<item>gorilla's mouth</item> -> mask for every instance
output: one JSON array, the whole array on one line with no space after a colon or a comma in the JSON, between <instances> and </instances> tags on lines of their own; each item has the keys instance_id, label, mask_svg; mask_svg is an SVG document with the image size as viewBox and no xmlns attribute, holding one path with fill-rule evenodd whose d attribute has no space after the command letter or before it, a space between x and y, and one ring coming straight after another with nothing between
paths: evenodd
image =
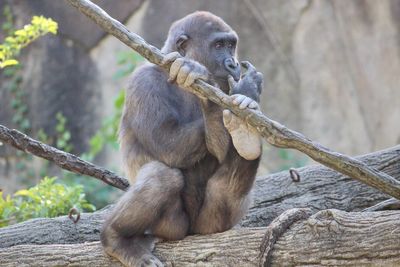
<instances>
[{"instance_id":1,"label":"gorilla's mouth","mask_svg":"<svg viewBox=\"0 0 400 267\"><path fill-rule=\"evenodd\" d=\"M241 73L241 68L239 63L233 58L228 58L224 60L224 66L226 71L233 77L236 82L239 81Z\"/></svg>"}]
</instances>

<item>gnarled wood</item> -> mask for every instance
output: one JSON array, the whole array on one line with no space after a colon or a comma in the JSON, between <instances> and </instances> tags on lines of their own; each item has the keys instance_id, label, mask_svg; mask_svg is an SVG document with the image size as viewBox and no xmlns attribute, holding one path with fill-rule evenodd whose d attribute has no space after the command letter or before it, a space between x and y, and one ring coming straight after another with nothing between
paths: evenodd
<instances>
[{"instance_id":1,"label":"gnarled wood","mask_svg":"<svg viewBox=\"0 0 400 267\"><path fill-rule=\"evenodd\" d=\"M313 215L309 219L296 222L277 240L272 249L271 266L395 266L400 266L400 211L362 212L349 213L336 210L325 210ZM161 242L156 245L155 254L168 266L259 266L260 250L267 228L242 228L211 235L191 236L177 242ZM118 262L105 255L99 242L86 243L62 245L57 244L49 245L20 245L7 248L0 248L0 266L121 266Z\"/></svg>"},{"instance_id":2,"label":"gnarled wood","mask_svg":"<svg viewBox=\"0 0 400 267\"><path fill-rule=\"evenodd\" d=\"M1 141L18 149L50 161L62 168L78 174L87 175L98 179L108 184L120 189L125 190L129 187L129 182L125 179L106 169L97 166L80 158L75 155L68 153L34 139L14 129L10 129L0 124L0 141Z\"/></svg>"},{"instance_id":3,"label":"gnarled wood","mask_svg":"<svg viewBox=\"0 0 400 267\"><path fill-rule=\"evenodd\" d=\"M319 165L315 165L296 169L300 176L300 182L293 182L288 171L278 173L257 178L253 192L254 203L240 225L248 227L261 226L266 226L275 218L286 210L293 208L309 208L314 212L331 208L349 211L359 211L374 205L389 198L389 196L375 189L369 187L344 175L325 167ZM372 167L388 174L400 181L400 146L396 146L388 149L357 157L357 159Z\"/></svg>"},{"instance_id":4,"label":"gnarled wood","mask_svg":"<svg viewBox=\"0 0 400 267\"><path fill-rule=\"evenodd\" d=\"M66 216L62 216L55 218L39 218L33 219L20 223L6 227L0 229L0 248L4 248L24 244L35 244L39 245L46 244L73 244L94 241L98 241L101 227L107 213L107 209L93 213L82 213L79 221L75 224Z\"/></svg>"},{"instance_id":5,"label":"gnarled wood","mask_svg":"<svg viewBox=\"0 0 400 267\"><path fill-rule=\"evenodd\" d=\"M294 224L289 231L278 240L275 245L272 260L272 265L297 266L400 266L400 211L364 212L355 212L351 213L335 210L324 210L312 216L306 221Z\"/></svg>"}]
</instances>

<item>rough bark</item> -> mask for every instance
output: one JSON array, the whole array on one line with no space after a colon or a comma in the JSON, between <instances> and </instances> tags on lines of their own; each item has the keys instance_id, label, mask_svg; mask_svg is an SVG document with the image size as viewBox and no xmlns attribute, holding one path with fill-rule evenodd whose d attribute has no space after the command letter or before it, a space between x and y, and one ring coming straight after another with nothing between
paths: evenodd
<instances>
[{"instance_id":1,"label":"rough bark","mask_svg":"<svg viewBox=\"0 0 400 267\"><path fill-rule=\"evenodd\" d=\"M73 244L94 241L98 241L100 230L106 214L108 210L104 210L93 213L82 213L78 222L75 224L66 216L62 216L55 218L37 218L3 228L0 228L0 248L4 248L24 244L35 244L39 245L48 244Z\"/></svg>"},{"instance_id":2,"label":"rough bark","mask_svg":"<svg viewBox=\"0 0 400 267\"><path fill-rule=\"evenodd\" d=\"M14 129L12 130L0 124L0 141L5 143L25 152L32 154L50 161L62 168L78 174L87 175L98 179L108 184L120 189L125 190L129 187L129 182L125 179L108 170L81 159L75 155L68 153L34 139Z\"/></svg>"},{"instance_id":3,"label":"rough bark","mask_svg":"<svg viewBox=\"0 0 400 267\"><path fill-rule=\"evenodd\" d=\"M293 208L311 208L313 212L331 208L349 211L360 211L376 204L389 198L389 196L375 189L369 187L357 181L330 169L319 165L315 165L296 169L300 176L300 182L293 182L288 171L281 172L274 174L257 178L253 191L254 198L254 202L246 216L242 221L242 226L250 227L259 226L266 226L275 218L284 211ZM400 181L400 145L395 147L365 155L356 157L365 164L386 173Z\"/></svg>"},{"instance_id":4,"label":"rough bark","mask_svg":"<svg viewBox=\"0 0 400 267\"><path fill-rule=\"evenodd\" d=\"M294 131L289 129L281 124L268 118L259 111L252 110L248 108L243 110L233 104L229 96L224 93L220 90L201 80L196 80L190 89L192 93L201 97L205 97L224 108L228 109L254 127L263 136L266 141L275 146L285 148L292 148L300 151L306 154L316 161L335 170L340 172L380 190L400 200L400 182L389 175L371 168L367 165L351 157L332 151ZM140 54L152 63L159 65L164 69L169 70L170 64L162 64L164 57L160 50L149 44L141 37L131 32L122 24L110 16L102 9L88 0L66 0L94 21L107 32L113 35L128 46Z\"/></svg>"},{"instance_id":5,"label":"rough bark","mask_svg":"<svg viewBox=\"0 0 400 267\"><path fill-rule=\"evenodd\" d=\"M325 210L313 215L306 220L295 222L277 241L272 248L270 266L341 266L345 265L358 266L400 266L400 211L362 212L347 213L343 211L333 210ZM161 242L156 245L155 254L168 266L261 266L265 263L263 246L266 233L270 232L269 228L248 228L234 229L220 234L187 237L183 240L174 242ZM104 254L99 242L62 245L58 244L48 245L21 245L0 249L0 266L122 266Z\"/></svg>"},{"instance_id":6,"label":"rough bark","mask_svg":"<svg viewBox=\"0 0 400 267\"><path fill-rule=\"evenodd\" d=\"M280 264L286 266L400 266L400 211L368 212L357 212L351 213L335 210L324 210L312 216L306 221L293 225L290 230L279 239L275 245L272 259L272 263Z\"/></svg>"},{"instance_id":7,"label":"rough bark","mask_svg":"<svg viewBox=\"0 0 400 267\"><path fill-rule=\"evenodd\" d=\"M349 211L359 211L376 204L387 199L387 195L327 168L316 165L298 169L300 176L300 182L292 182L288 172L282 172L272 175L257 178L254 190L254 202L248 213L242 221L241 225L246 227L267 226L274 219L288 209L297 208L309 208L314 212L331 208ZM24 244L50 244L56 242L60 244L67 244L98 240L98 235L106 210L88 214L82 214L79 222L75 224L66 216L55 218L41 218L32 220L0 229L0 248ZM360 161L400 179L400 145L392 148L359 157Z\"/></svg>"},{"instance_id":8,"label":"rough bark","mask_svg":"<svg viewBox=\"0 0 400 267\"><path fill-rule=\"evenodd\" d=\"M391 198L381 202L373 206L367 208L362 211L366 211L371 212L373 211L392 210L400 210L400 201L396 199Z\"/></svg>"}]
</instances>

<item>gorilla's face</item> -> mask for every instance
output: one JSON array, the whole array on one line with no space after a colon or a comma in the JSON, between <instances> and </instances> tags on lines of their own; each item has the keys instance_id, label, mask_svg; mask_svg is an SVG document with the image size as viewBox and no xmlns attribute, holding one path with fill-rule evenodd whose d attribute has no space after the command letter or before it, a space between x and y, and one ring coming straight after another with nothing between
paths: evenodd
<instances>
[{"instance_id":1,"label":"gorilla's face","mask_svg":"<svg viewBox=\"0 0 400 267\"><path fill-rule=\"evenodd\" d=\"M231 32L217 32L210 35L207 43L209 56L208 61L205 65L218 81L218 79L226 80L230 74L237 82L240 77L240 65L236 58L236 52L237 38L235 34Z\"/></svg>"},{"instance_id":2,"label":"gorilla's face","mask_svg":"<svg viewBox=\"0 0 400 267\"><path fill-rule=\"evenodd\" d=\"M225 83L230 75L237 81L240 79L240 65L236 58L236 52L238 40L237 34L220 18L208 12L195 12L174 23L170 30L169 36L164 47L165 52L177 51L184 56L195 60L207 67L210 73L217 82Z\"/></svg>"},{"instance_id":3,"label":"gorilla's face","mask_svg":"<svg viewBox=\"0 0 400 267\"><path fill-rule=\"evenodd\" d=\"M231 31L228 32L214 32L203 37L205 38L196 43L195 39L191 43L192 47L190 47L192 51L187 54L195 56L193 58L203 64L217 81L227 81L229 74L237 81L239 80L241 71L240 66L236 58L237 35Z\"/></svg>"}]
</instances>

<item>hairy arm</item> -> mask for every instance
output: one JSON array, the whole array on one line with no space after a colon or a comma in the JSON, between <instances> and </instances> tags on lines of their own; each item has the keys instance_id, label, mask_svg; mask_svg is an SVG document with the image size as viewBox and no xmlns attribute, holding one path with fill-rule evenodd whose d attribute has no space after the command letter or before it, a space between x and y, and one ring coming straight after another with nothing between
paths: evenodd
<instances>
[{"instance_id":1,"label":"hairy arm","mask_svg":"<svg viewBox=\"0 0 400 267\"><path fill-rule=\"evenodd\" d=\"M223 124L222 115L222 109L217 105L211 102L207 99L200 99L201 106L203 114L203 118L204 130L201 134L205 134L205 140L208 151L217 158L220 163L225 159L230 143L230 137ZM210 83L214 83L210 78L210 74L206 67L191 59L182 57L179 53L173 52L166 55L165 63L171 63L168 80L172 82L175 81L178 86L183 90L190 86L197 79L201 79Z\"/></svg>"},{"instance_id":2,"label":"hairy arm","mask_svg":"<svg viewBox=\"0 0 400 267\"><path fill-rule=\"evenodd\" d=\"M169 86L163 73L152 67L145 67L135 73L129 90L127 96L124 113L121 124L121 130L128 127L133 132L137 140L152 157L172 167L183 168L191 166L204 157L207 152L204 137L204 123L202 117L188 122L181 119L182 116L173 102L168 100L172 97L168 95L169 90Z\"/></svg>"},{"instance_id":3,"label":"hairy arm","mask_svg":"<svg viewBox=\"0 0 400 267\"><path fill-rule=\"evenodd\" d=\"M241 157L247 160L254 160L260 157L262 152L262 146L260 134L244 120L236 116L230 110L224 110L223 117L224 124L231 136L234 147ZM263 78L261 73L257 72L255 68L248 62L242 62L242 66L247 70L243 73L239 82L237 83L231 78L228 80L230 85L231 97L233 101L233 104L238 105L240 109L250 108L252 109L259 110L259 98L262 88Z\"/></svg>"},{"instance_id":4,"label":"hairy arm","mask_svg":"<svg viewBox=\"0 0 400 267\"><path fill-rule=\"evenodd\" d=\"M201 101L202 108L204 121L205 135L206 145L209 152L217 158L220 163L225 159L230 145L230 137L228 132L223 123L222 110L218 105L206 99Z\"/></svg>"}]
</instances>

